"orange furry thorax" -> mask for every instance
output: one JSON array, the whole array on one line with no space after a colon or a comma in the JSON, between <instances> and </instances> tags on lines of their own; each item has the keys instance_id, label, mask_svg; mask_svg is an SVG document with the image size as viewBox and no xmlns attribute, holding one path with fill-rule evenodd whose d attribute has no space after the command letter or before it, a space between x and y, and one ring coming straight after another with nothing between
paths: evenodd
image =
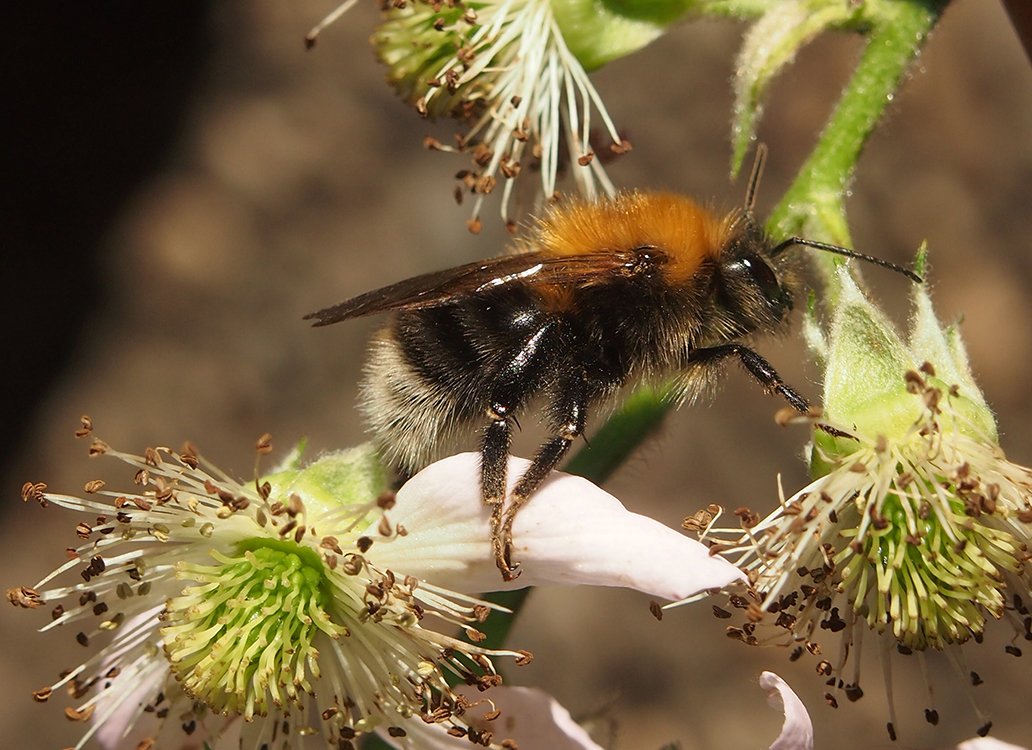
<instances>
[{"instance_id":1,"label":"orange furry thorax","mask_svg":"<svg viewBox=\"0 0 1032 750\"><path fill-rule=\"evenodd\" d=\"M609 250L616 252L644 246L653 246L666 252L670 259L665 271L672 283L687 281L695 274L703 261L717 257L733 232L737 217L734 213L722 218L687 196L666 192L643 192L635 191L597 202L573 201L561 203L539 222L534 240L536 248L560 256L585 254Z\"/></svg>"}]
</instances>

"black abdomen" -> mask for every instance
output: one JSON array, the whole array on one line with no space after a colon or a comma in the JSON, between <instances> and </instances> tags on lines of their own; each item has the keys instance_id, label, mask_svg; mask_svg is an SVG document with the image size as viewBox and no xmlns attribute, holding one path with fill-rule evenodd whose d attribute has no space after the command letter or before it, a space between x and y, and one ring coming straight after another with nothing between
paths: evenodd
<instances>
[{"instance_id":1,"label":"black abdomen","mask_svg":"<svg viewBox=\"0 0 1032 750\"><path fill-rule=\"evenodd\" d=\"M404 471L412 472L451 451L458 439L487 423L489 411L510 417L536 395L569 388L571 383L583 383L588 406L604 400L628 382L666 370L691 340L684 302L654 281L633 278L581 288L564 295L514 283L495 293L484 293L433 308L400 312L374 342L362 388L361 407L386 457Z\"/></svg>"}]
</instances>

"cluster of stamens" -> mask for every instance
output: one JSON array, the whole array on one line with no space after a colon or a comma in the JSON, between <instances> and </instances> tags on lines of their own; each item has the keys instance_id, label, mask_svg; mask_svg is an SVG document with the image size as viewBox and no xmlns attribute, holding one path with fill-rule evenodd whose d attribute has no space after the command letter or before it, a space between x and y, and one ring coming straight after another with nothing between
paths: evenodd
<instances>
[{"instance_id":1,"label":"cluster of stamens","mask_svg":"<svg viewBox=\"0 0 1032 750\"><path fill-rule=\"evenodd\" d=\"M934 368L927 365L906 374L907 391L922 402L922 415L905 434L894 439L853 434L836 426L816 424L814 461L827 472L762 519L747 509L738 509L739 529L717 529L714 524L722 511L714 505L685 522L732 559L749 575L750 590L731 597L731 606L744 611L746 622L728 629L728 636L753 644L787 641L794 644L793 660L807 652L820 657L825 637L839 634L839 658L821 660L818 669L831 688L825 700L835 707L838 693L853 701L861 697L858 654L865 626L902 654L953 649L971 639L981 641L988 619L1010 619L1017 639L1032 640L1032 615L1026 605L1032 585L1029 545L1032 520L1032 471L1007 462L997 446L968 435L959 412L949 406L959 393L936 382ZM937 724L939 714L929 705L925 719ZM973 685L982 682L977 673L966 674ZM1012 641L1007 652L1019 656L1021 651ZM719 618L732 615L720 607L714 609ZM988 731L988 719L982 715L981 734ZM889 734L895 736L894 717L890 717ZM851 660L852 676L841 676Z\"/></svg>"},{"instance_id":2,"label":"cluster of stamens","mask_svg":"<svg viewBox=\"0 0 1032 750\"><path fill-rule=\"evenodd\" d=\"M457 0L409 0L391 5L373 39L382 60L388 65L390 82L426 117L454 117L470 127L456 138L454 147L428 137L426 146L435 150L469 152L473 167L459 172L455 195L460 202L466 192L476 196L470 230L480 231L479 211L485 196L494 191L500 174L503 179L502 213L505 220L516 177L526 168L527 148L534 167L540 170L543 196L554 196L557 176L569 164L580 193L594 199L599 188L609 196L615 192L601 161L630 150L630 145L618 133L581 64L570 51L557 24L550 0L503 0L473 5ZM592 110L598 112L606 134L597 138L589 125ZM591 141L609 140L599 151Z\"/></svg>"},{"instance_id":3,"label":"cluster of stamens","mask_svg":"<svg viewBox=\"0 0 1032 750\"><path fill-rule=\"evenodd\" d=\"M111 492L99 479L86 484L86 498L50 493L44 484L25 484L23 498L76 511L83 516L75 528L81 543L72 558L35 586L8 591L10 602L28 609L53 604L52 622L42 629L73 628L81 646L102 645L89 658L34 695L41 702L63 688L79 704L66 712L70 719L92 721L77 747L81 747L112 718L130 712L129 728L142 718L178 721L185 735L202 730L216 738L226 725L212 716L242 717L244 736L267 742L280 731L320 732L336 747L346 748L361 733L384 727L396 738L405 734L404 723L416 717L484 746L494 743L491 732L467 726L462 717L471 703L449 687L457 681L485 690L501 681L490 659L505 654L524 664L531 657L525 652L488 650L475 645L484 637L474 626L488 616L489 607L428 584L375 567L370 549L403 536L407 530L390 522L391 492L359 504L306 501L278 474L244 485L204 463L192 446L178 452L159 446L140 456L122 453L95 439L89 453L117 457L134 469L134 492ZM426 613L465 630L468 641L444 635L421 625ZM77 571L80 582L54 587L53 579ZM261 440L258 453L269 452L268 439Z\"/></svg>"}]
</instances>

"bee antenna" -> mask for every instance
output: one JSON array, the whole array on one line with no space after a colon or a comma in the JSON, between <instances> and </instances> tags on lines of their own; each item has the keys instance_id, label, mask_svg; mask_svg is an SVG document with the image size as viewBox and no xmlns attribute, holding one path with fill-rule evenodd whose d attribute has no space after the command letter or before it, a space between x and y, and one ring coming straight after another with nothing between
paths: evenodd
<instances>
[{"instance_id":1,"label":"bee antenna","mask_svg":"<svg viewBox=\"0 0 1032 750\"><path fill-rule=\"evenodd\" d=\"M791 246L804 246L871 263L903 275L915 283L921 284L924 280L921 276L906 267L869 255L840 246L799 237L791 237L779 243L772 248L771 257L776 256Z\"/></svg>"},{"instance_id":2,"label":"bee antenna","mask_svg":"<svg viewBox=\"0 0 1032 750\"><path fill-rule=\"evenodd\" d=\"M757 193L767 157L767 146L763 143L758 143L756 149L753 165L747 187L744 206L746 215L752 217Z\"/></svg>"}]
</instances>

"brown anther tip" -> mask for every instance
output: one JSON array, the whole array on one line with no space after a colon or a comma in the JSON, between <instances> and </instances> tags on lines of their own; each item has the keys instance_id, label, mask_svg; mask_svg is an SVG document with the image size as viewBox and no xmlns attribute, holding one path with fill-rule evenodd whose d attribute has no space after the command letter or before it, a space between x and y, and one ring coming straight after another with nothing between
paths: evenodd
<instances>
[{"instance_id":1,"label":"brown anther tip","mask_svg":"<svg viewBox=\"0 0 1032 750\"><path fill-rule=\"evenodd\" d=\"M265 433L260 436L255 445L256 452L263 455L270 453L272 450L272 437L270 433Z\"/></svg>"},{"instance_id":2,"label":"brown anther tip","mask_svg":"<svg viewBox=\"0 0 1032 750\"><path fill-rule=\"evenodd\" d=\"M33 589L28 587L17 587L5 590L8 601L13 605L28 609L32 609L40 606L45 603L39 593Z\"/></svg>"},{"instance_id":3,"label":"brown anther tip","mask_svg":"<svg viewBox=\"0 0 1032 750\"><path fill-rule=\"evenodd\" d=\"M71 721L81 722L89 720L94 712L95 708L94 706L90 706L81 711L75 709L71 707L66 707L64 712L67 719Z\"/></svg>"},{"instance_id":4,"label":"brown anther tip","mask_svg":"<svg viewBox=\"0 0 1032 750\"><path fill-rule=\"evenodd\" d=\"M482 223L478 217L474 217L466 221L466 225L467 229L470 233L475 235L480 233L482 229Z\"/></svg>"},{"instance_id":5,"label":"brown anther tip","mask_svg":"<svg viewBox=\"0 0 1032 750\"><path fill-rule=\"evenodd\" d=\"M662 607L658 602L654 601L650 601L649 606L650 612L657 621L661 621L663 618L663 611Z\"/></svg>"},{"instance_id":6,"label":"brown anther tip","mask_svg":"<svg viewBox=\"0 0 1032 750\"><path fill-rule=\"evenodd\" d=\"M987 722L976 730L977 736L984 737L988 735L992 727L992 721Z\"/></svg>"},{"instance_id":7,"label":"brown anther tip","mask_svg":"<svg viewBox=\"0 0 1032 750\"><path fill-rule=\"evenodd\" d=\"M49 686L32 692L34 702L43 703L48 701L54 691Z\"/></svg>"},{"instance_id":8,"label":"brown anther tip","mask_svg":"<svg viewBox=\"0 0 1032 750\"><path fill-rule=\"evenodd\" d=\"M516 661L517 666L524 666L530 664L534 659L532 652L524 650L515 651L518 655L515 661Z\"/></svg>"},{"instance_id":9,"label":"brown anther tip","mask_svg":"<svg viewBox=\"0 0 1032 750\"><path fill-rule=\"evenodd\" d=\"M745 529L751 528L755 526L760 522L760 516L749 508L743 506L738 508L734 511L734 515L739 518L741 526Z\"/></svg>"},{"instance_id":10,"label":"brown anther tip","mask_svg":"<svg viewBox=\"0 0 1032 750\"><path fill-rule=\"evenodd\" d=\"M590 151L582 155L577 158L577 162L579 166L586 167L593 161L594 157L594 153Z\"/></svg>"},{"instance_id":11,"label":"brown anther tip","mask_svg":"<svg viewBox=\"0 0 1032 750\"><path fill-rule=\"evenodd\" d=\"M309 50L313 49L316 45L317 41L317 34L313 33L305 34L304 41L305 49Z\"/></svg>"},{"instance_id":12,"label":"brown anther tip","mask_svg":"<svg viewBox=\"0 0 1032 750\"><path fill-rule=\"evenodd\" d=\"M93 423L91 417L87 415L82 415L80 418L80 428L74 432L75 438L83 438L89 435L93 430Z\"/></svg>"},{"instance_id":13,"label":"brown anther tip","mask_svg":"<svg viewBox=\"0 0 1032 750\"><path fill-rule=\"evenodd\" d=\"M37 483L27 482L22 485L22 502L35 501L45 508L47 503L46 501L45 492L47 488L46 484L41 482Z\"/></svg>"},{"instance_id":14,"label":"brown anther tip","mask_svg":"<svg viewBox=\"0 0 1032 750\"><path fill-rule=\"evenodd\" d=\"M908 370L904 375L903 379L907 390L910 393L915 394L925 387L925 382L919 373L913 370Z\"/></svg>"}]
</instances>

